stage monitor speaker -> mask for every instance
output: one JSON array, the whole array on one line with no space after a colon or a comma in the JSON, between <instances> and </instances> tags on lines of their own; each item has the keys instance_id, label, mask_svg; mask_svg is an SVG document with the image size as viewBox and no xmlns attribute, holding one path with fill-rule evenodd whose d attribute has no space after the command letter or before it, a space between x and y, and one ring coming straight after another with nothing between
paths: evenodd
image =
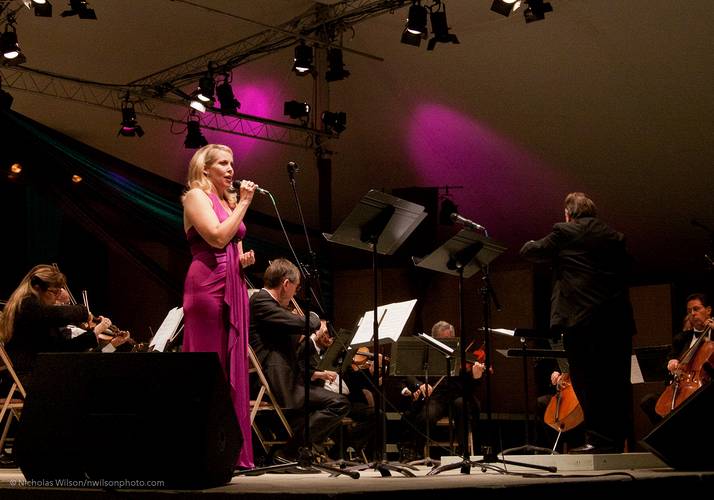
<instances>
[{"instance_id":1,"label":"stage monitor speaker","mask_svg":"<svg viewBox=\"0 0 714 500\"><path fill-rule=\"evenodd\" d=\"M216 353L70 353L38 355L29 386L17 439L17 461L26 479L57 486L63 485L108 488L126 487L151 488L202 488L225 484L230 481L243 441L231 401L229 387Z\"/></svg>"},{"instance_id":2,"label":"stage monitor speaker","mask_svg":"<svg viewBox=\"0 0 714 500\"><path fill-rule=\"evenodd\" d=\"M714 435L711 431L711 410L714 406L714 383L709 382L696 391L652 430L642 441L643 446L656 455L668 465L677 470L714 470Z\"/></svg>"}]
</instances>

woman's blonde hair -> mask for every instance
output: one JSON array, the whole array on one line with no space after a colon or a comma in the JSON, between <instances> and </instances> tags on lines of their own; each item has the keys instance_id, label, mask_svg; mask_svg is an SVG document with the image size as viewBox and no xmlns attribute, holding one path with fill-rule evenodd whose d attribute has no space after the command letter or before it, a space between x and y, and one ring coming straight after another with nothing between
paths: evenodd
<instances>
[{"instance_id":1,"label":"woman's blonde hair","mask_svg":"<svg viewBox=\"0 0 714 500\"><path fill-rule=\"evenodd\" d=\"M212 185L205 174L205 169L213 164L217 159L216 151L221 151L226 152L233 156L233 151L227 146L219 144L209 144L197 150L190 161L189 166L187 182L187 190L197 188L209 193L212 189Z\"/></svg>"},{"instance_id":2,"label":"woman's blonde hair","mask_svg":"<svg viewBox=\"0 0 714 500\"><path fill-rule=\"evenodd\" d=\"M39 291L45 291L49 288L62 288L66 287L66 276L53 266L42 264L34 267L27 273L10 297L0 318L0 341L6 343L12 338L16 314L20 309L23 299L33 294L39 297Z\"/></svg>"}]
</instances>

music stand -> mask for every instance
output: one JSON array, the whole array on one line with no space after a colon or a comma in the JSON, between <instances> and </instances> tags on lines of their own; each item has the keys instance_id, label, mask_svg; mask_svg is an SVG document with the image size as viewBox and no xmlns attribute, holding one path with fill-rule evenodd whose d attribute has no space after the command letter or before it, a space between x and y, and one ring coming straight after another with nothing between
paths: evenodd
<instances>
[{"instance_id":1,"label":"music stand","mask_svg":"<svg viewBox=\"0 0 714 500\"><path fill-rule=\"evenodd\" d=\"M443 380L452 376L451 360L457 357L457 338L438 339L423 333L416 333L413 339L404 339L396 345L397 349L393 350L390 371L394 370L394 374L415 376L424 376L424 383L428 388L430 375L440 375L441 377L432 388L432 392L424 394L425 421L425 438L424 459L409 462L409 465L419 465L436 466L440 465L440 461L431 459L430 455L431 439L431 433L430 402L432 394ZM448 407L449 433L449 442L453 453L452 414L451 403ZM435 358L431 357L431 350L441 355Z\"/></svg>"},{"instance_id":2,"label":"music stand","mask_svg":"<svg viewBox=\"0 0 714 500\"><path fill-rule=\"evenodd\" d=\"M530 422L531 418L529 398L528 367L528 359L531 352L528 348L527 339L548 339L552 338L552 334L549 330L522 329L517 327L510 335L518 337L521 347L517 350L508 350L504 352L498 350L499 353L507 357L522 357L524 391L525 415L525 444L521 446L508 449L502 451L502 455L506 455L510 453L521 452L537 454L537 453L550 454L555 453L554 449L546 448L530 444ZM497 332L497 329L492 330Z\"/></svg>"},{"instance_id":3,"label":"music stand","mask_svg":"<svg viewBox=\"0 0 714 500\"><path fill-rule=\"evenodd\" d=\"M505 251L506 247L487 237L467 229L463 229L444 244L422 259L413 258L416 266L447 274L458 276L458 295L460 354L460 372L462 391L462 418L463 426L461 439L462 461L451 464L442 465L428 472L428 476L459 468L462 474L469 474L472 466L480 466L483 470L487 469L484 464L496 462L515 465L531 466L532 465L498 459L491 453L484 454L484 459L472 462L469 452L468 439L470 422L469 405L469 390L471 377L466 368L466 348L464 328L464 279L472 277L479 271L483 271L483 285L482 290L484 330L486 342L486 367L490 366L490 302L495 299L488 275L488 264ZM486 401L490 432L491 426L490 377L488 367L484 372L486 387Z\"/></svg>"},{"instance_id":4,"label":"music stand","mask_svg":"<svg viewBox=\"0 0 714 500\"><path fill-rule=\"evenodd\" d=\"M378 311L378 255L392 255L427 215L423 206L371 189L359 202L333 234L322 233L328 241L372 252L373 289L373 311ZM373 344L374 364L373 382L376 389L375 394L375 460L373 466L383 477L390 476L389 469L394 470L406 475L412 475L409 471L401 467L387 465L384 460L385 443L382 426L384 416L381 412L381 397L379 387L380 366L379 359L379 327L377 314L373 314Z\"/></svg>"},{"instance_id":5,"label":"music stand","mask_svg":"<svg viewBox=\"0 0 714 500\"><path fill-rule=\"evenodd\" d=\"M328 348L317 367L319 371L331 370L338 372L338 394L343 395L344 374L351 362L353 354L350 349L350 345L355 334L355 330L340 329L336 334L332 343ZM344 457L344 426L340 424L339 431L339 456L337 460L327 462L326 465L333 466L337 466L341 468L358 465L358 462L347 461Z\"/></svg>"}]
</instances>

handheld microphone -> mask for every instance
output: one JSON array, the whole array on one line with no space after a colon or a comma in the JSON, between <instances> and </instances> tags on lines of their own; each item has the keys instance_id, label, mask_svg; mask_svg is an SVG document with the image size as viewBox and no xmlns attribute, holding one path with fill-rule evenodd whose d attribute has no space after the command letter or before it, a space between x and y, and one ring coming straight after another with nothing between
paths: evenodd
<instances>
[{"instance_id":1,"label":"handheld microphone","mask_svg":"<svg viewBox=\"0 0 714 500\"><path fill-rule=\"evenodd\" d=\"M296 162L290 161L287 164L287 169L291 182L294 178L295 173L299 171L300 169L299 165Z\"/></svg>"},{"instance_id":2,"label":"handheld microphone","mask_svg":"<svg viewBox=\"0 0 714 500\"><path fill-rule=\"evenodd\" d=\"M239 191L241 186L242 180L234 180L233 182L232 180L232 185L235 189ZM262 195L268 195L270 194L268 190L261 188L256 186L256 187L255 191Z\"/></svg>"},{"instance_id":3,"label":"handheld microphone","mask_svg":"<svg viewBox=\"0 0 714 500\"><path fill-rule=\"evenodd\" d=\"M454 212L455 213L451 213L450 217L452 221L472 230L476 230L485 231L485 228L479 224L469 219L462 217L458 213Z\"/></svg>"}]
</instances>

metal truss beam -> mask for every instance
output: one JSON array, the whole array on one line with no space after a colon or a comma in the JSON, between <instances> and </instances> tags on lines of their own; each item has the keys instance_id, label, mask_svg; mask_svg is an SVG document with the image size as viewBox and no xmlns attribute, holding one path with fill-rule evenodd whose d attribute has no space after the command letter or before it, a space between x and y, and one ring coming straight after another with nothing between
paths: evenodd
<instances>
[{"instance_id":1,"label":"metal truss beam","mask_svg":"<svg viewBox=\"0 0 714 500\"><path fill-rule=\"evenodd\" d=\"M77 102L119 112L122 103L127 95L141 95L142 86L105 86L100 84L75 81L56 76L33 72L22 67L1 67L0 71L3 87ZM201 127L207 129L307 149L313 148L320 138L336 138L333 134L299 125L245 114L223 115L218 110L210 110L201 116ZM160 104L165 104L182 109L186 113L187 101L169 96L147 97L137 100L132 99L136 114L174 123L185 123L186 119L176 119L166 112L159 111Z\"/></svg>"}]
</instances>

